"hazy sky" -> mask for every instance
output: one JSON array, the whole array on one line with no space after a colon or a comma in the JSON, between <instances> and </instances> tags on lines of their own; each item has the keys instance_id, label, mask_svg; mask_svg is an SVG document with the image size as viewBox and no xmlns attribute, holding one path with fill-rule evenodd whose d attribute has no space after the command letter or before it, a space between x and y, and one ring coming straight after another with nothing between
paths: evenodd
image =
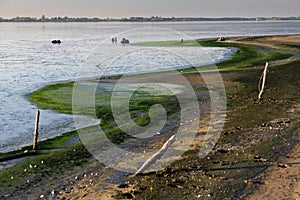
<instances>
[{"instance_id":1,"label":"hazy sky","mask_svg":"<svg viewBox=\"0 0 300 200\"><path fill-rule=\"evenodd\" d=\"M158 16L169 17L173 16L178 17L185 17L189 16L194 17L231 17L235 16L242 17L249 17L264 16L268 17L273 16L300 16L300 0L0 0L0 17L11 18L17 16L25 16L40 17L43 13L48 17L59 16L99 17L104 18L108 17L113 18L117 18L135 16Z\"/></svg>"}]
</instances>

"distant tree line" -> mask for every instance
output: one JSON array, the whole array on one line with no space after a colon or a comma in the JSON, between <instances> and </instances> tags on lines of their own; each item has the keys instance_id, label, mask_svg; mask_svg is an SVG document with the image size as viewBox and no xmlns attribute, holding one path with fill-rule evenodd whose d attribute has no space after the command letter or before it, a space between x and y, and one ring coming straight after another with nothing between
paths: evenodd
<instances>
[{"instance_id":1,"label":"distant tree line","mask_svg":"<svg viewBox=\"0 0 300 200\"><path fill-rule=\"evenodd\" d=\"M169 22L192 21L253 21L276 20L300 20L300 16L296 17L268 17L270 18L263 17L253 18L231 17L214 18L192 17L161 17L157 16L147 17L135 17L116 19L111 18L107 18L103 19L99 18L75 17L77 18L70 17L64 16L66 17L58 17L46 18L44 14L41 18L31 17L17 17L9 19L5 19L0 17L0 22Z\"/></svg>"}]
</instances>

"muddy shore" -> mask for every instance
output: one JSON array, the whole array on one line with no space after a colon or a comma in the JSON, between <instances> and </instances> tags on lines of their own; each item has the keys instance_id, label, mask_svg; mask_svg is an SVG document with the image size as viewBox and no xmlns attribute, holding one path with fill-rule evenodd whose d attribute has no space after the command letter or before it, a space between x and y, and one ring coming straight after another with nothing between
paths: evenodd
<instances>
[{"instance_id":1,"label":"muddy shore","mask_svg":"<svg viewBox=\"0 0 300 200\"><path fill-rule=\"evenodd\" d=\"M261 101L257 100L257 86L263 66L254 66L241 69L234 69L220 72L225 84L227 99L227 115L226 122L219 141L209 155L200 159L198 155L201 142L196 140L190 150L184 153L181 159L169 165L166 169L133 177L127 174L106 167L97 161L81 146L75 144L79 141L74 139L76 133L70 135L69 139L62 139L61 144L68 144L67 146L61 145L57 151L67 148L71 149L74 160L63 161L57 160L56 164L48 164L44 157L39 158L39 154L46 154L51 151L53 157L58 155L50 147L22 159L15 165L8 163L8 168L1 170L1 177L8 176L11 181L6 187L0 190L0 197L7 199L300 199L299 159L300 105L300 52L300 36L280 36L235 38L223 43L235 43L259 46L261 48L274 49L294 54L294 56L288 59L272 62L269 69L266 89ZM186 72L185 77L194 86L204 85L203 79L199 74L192 72ZM28 175L12 174L14 167L18 167ZM203 126L199 133L205 132L207 127ZM177 81L170 78L164 82L172 82ZM61 157L71 153L65 150ZM156 75L157 81L162 81L159 75ZM208 115L203 118L209 119L209 111ZM133 78L127 81L137 81ZM24 177L18 180L17 176ZM82 158L82 160L75 160L77 158ZM53 170L56 165L57 169Z\"/></svg>"}]
</instances>

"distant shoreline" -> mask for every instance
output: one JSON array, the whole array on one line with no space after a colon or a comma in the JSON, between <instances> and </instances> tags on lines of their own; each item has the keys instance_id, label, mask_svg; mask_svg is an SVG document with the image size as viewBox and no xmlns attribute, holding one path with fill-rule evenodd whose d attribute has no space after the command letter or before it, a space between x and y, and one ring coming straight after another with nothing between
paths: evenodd
<instances>
[{"instance_id":1,"label":"distant shoreline","mask_svg":"<svg viewBox=\"0 0 300 200\"><path fill-rule=\"evenodd\" d=\"M33 17L15 17L10 19L0 18L0 22L199 22L204 21L202 22L217 21L289 21L300 20L300 16L282 17L253 17L249 18L241 17L224 17L216 18L194 17L161 17L157 16L147 17L141 17L119 18L121 19L115 18L101 18L93 17L95 18L81 17L56 17L48 18L43 15L41 18Z\"/></svg>"}]
</instances>

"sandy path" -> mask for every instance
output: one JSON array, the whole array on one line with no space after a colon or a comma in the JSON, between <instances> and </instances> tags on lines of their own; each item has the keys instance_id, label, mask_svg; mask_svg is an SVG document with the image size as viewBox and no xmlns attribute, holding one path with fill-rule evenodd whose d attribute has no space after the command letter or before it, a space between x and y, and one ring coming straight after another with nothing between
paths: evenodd
<instances>
[{"instance_id":1,"label":"sandy path","mask_svg":"<svg viewBox=\"0 0 300 200\"><path fill-rule=\"evenodd\" d=\"M300 144L298 144L287 158L285 163L287 166L287 168L278 167L277 165L272 166L267 169L263 176L264 178L265 184L260 187L256 192L246 199L253 200L261 199L266 200L300 200ZM298 128L298 135L300 138L300 128Z\"/></svg>"},{"instance_id":2,"label":"sandy path","mask_svg":"<svg viewBox=\"0 0 300 200\"><path fill-rule=\"evenodd\" d=\"M289 36L279 36L259 37L247 37L237 38L230 40L226 40L226 43L230 42L235 43L247 44L254 45L262 46L280 49L293 49L292 47L284 46L285 45L289 45L295 44L299 45L300 41L300 35L291 35Z\"/></svg>"}]
</instances>

